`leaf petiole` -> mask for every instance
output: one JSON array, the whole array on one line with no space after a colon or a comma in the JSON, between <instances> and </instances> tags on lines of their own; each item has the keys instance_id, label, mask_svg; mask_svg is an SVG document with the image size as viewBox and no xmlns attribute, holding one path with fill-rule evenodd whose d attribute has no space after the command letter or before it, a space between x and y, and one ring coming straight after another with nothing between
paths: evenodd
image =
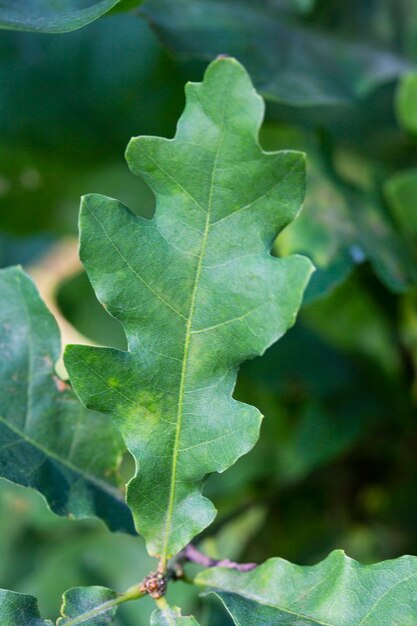
<instances>
[{"instance_id":1,"label":"leaf petiole","mask_svg":"<svg viewBox=\"0 0 417 626\"><path fill-rule=\"evenodd\" d=\"M131 587L125 592L119 594L116 598L109 600L90 610L71 619L63 622L62 626L74 626L85 623L87 621L119 605L129 601L139 599L147 595L146 591L142 590L142 582ZM61 623L59 619L58 624Z\"/></svg>"}]
</instances>

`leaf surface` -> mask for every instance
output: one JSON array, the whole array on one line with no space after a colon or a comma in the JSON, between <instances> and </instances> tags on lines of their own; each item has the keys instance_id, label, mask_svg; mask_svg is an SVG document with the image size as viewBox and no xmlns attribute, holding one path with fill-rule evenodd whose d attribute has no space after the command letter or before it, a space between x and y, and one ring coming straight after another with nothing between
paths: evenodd
<instances>
[{"instance_id":1,"label":"leaf surface","mask_svg":"<svg viewBox=\"0 0 417 626\"><path fill-rule=\"evenodd\" d=\"M120 435L106 417L87 410L81 405L69 387L54 374L54 366L60 354L59 331L55 321L42 301L31 279L19 268L14 267L0 271L0 288L3 303L0 316L0 476L24 486L34 488L42 493L55 513L80 517L99 516L114 530L134 531L130 513L118 488L117 469L124 447Z\"/></svg>"},{"instance_id":2,"label":"leaf surface","mask_svg":"<svg viewBox=\"0 0 417 626\"><path fill-rule=\"evenodd\" d=\"M417 557L408 556L371 565L363 565L349 558L341 551L334 551L325 560L314 566L298 566L279 558L273 558L249 573L241 573L219 568L208 569L197 576L197 584L214 589L226 607L237 626L410 626L417 623Z\"/></svg>"},{"instance_id":3,"label":"leaf surface","mask_svg":"<svg viewBox=\"0 0 417 626\"><path fill-rule=\"evenodd\" d=\"M151 617L151 626L200 626L194 617L182 616L179 608L175 607L169 607L165 609L158 609L154 611Z\"/></svg>"},{"instance_id":4,"label":"leaf surface","mask_svg":"<svg viewBox=\"0 0 417 626\"><path fill-rule=\"evenodd\" d=\"M31 596L0 589L0 622L1 626L52 626L52 622L48 621L42 620L39 611L36 598Z\"/></svg>"},{"instance_id":5,"label":"leaf surface","mask_svg":"<svg viewBox=\"0 0 417 626\"><path fill-rule=\"evenodd\" d=\"M118 603L118 596L114 591L103 587L94 586L90 587L81 587L73 588L65 592L61 609L61 616L57 621L57 626L74 626L77 624L84 626L106 626L112 622L116 614Z\"/></svg>"},{"instance_id":6,"label":"leaf surface","mask_svg":"<svg viewBox=\"0 0 417 626\"><path fill-rule=\"evenodd\" d=\"M62 0L58 3L53 0L0 0L0 28L16 30L49 33L62 33L78 29L97 19L118 4L121 0Z\"/></svg>"},{"instance_id":7,"label":"leaf surface","mask_svg":"<svg viewBox=\"0 0 417 626\"><path fill-rule=\"evenodd\" d=\"M102 196L86 196L81 211L81 256L99 300L124 324L130 352L82 346L68 346L65 361L77 394L88 407L111 412L137 462L138 472L129 485L128 498L139 531L145 536L150 553L166 561L211 522L216 512L211 502L201 496L202 481L208 473L223 471L251 448L257 440L261 416L256 409L232 399L239 362L261 353L293 324L312 265L305 257L274 258L269 254L274 237L298 214L304 191L304 155L294 152L263 153L257 140L264 108L243 67L233 59L219 59L211 64L202 83L186 85L187 104L174 140L141 136L131 141L126 154L131 170L145 179L157 197L156 215L151 221L138 218L119 202Z\"/></svg>"}]
</instances>

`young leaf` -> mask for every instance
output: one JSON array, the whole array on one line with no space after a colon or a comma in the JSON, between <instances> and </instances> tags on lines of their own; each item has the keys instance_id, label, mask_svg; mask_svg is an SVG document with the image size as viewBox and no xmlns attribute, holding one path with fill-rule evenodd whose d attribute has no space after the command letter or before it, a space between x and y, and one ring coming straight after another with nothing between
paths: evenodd
<instances>
[{"instance_id":1,"label":"young leaf","mask_svg":"<svg viewBox=\"0 0 417 626\"><path fill-rule=\"evenodd\" d=\"M1 626L52 626L52 621L48 621L42 620L40 616L36 598L31 596L0 589L0 622Z\"/></svg>"},{"instance_id":2,"label":"young leaf","mask_svg":"<svg viewBox=\"0 0 417 626\"><path fill-rule=\"evenodd\" d=\"M134 531L130 512L117 486L116 471L124 446L119 434L104 416L85 410L73 393L54 373L54 365L60 354L59 330L54 319L43 303L32 281L20 268L13 267L0 271L0 290L3 302L0 312L0 476L19 484L36 489L42 493L55 513L78 517L99 516L114 530Z\"/></svg>"},{"instance_id":3,"label":"young leaf","mask_svg":"<svg viewBox=\"0 0 417 626\"><path fill-rule=\"evenodd\" d=\"M156 215L151 221L138 218L119 202L102 196L88 196L83 200L81 215L81 256L99 300L124 324L130 352L82 346L68 346L65 360L74 388L87 407L112 413L137 463L138 472L129 485L128 498L138 530L145 536L150 553L160 556L163 564L212 521L216 509L201 494L202 481L209 472L222 472L256 443L261 416L256 409L231 399L239 363L261 353L293 324L312 265L305 257L274 258L268 253L277 234L297 215L304 193L304 156L296 152L263 153L256 139L265 108L243 67L236 60L222 58L210 64L202 84L187 84L187 103L174 140L151 137L134 138L128 146L127 159L131 170L145 179L157 197Z\"/></svg>"},{"instance_id":4,"label":"young leaf","mask_svg":"<svg viewBox=\"0 0 417 626\"><path fill-rule=\"evenodd\" d=\"M0 28L7 29L48 33L61 33L71 31L83 27L103 15L120 2L120 0L85 0L81 2L73 0L62 0L58 3L53 0L12 0L0 0Z\"/></svg>"},{"instance_id":5,"label":"young leaf","mask_svg":"<svg viewBox=\"0 0 417 626\"><path fill-rule=\"evenodd\" d=\"M322 562L314 566L298 566L279 558L271 559L251 572L244 573L218 568L208 569L198 575L196 582L203 587L213 589L221 599L237 626L292 626L298 624L307 626L392 626L396 624L403 626L417 623L417 557L408 556L371 565L363 565L349 558L341 550L333 552Z\"/></svg>"},{"instance_id":6,"label":"young leaf","mask_svg":"<svg viewBox=\"0 0 417 626\"><path fill-rule=\"evenodd\" d=\"M115 592L107 588L95 586L96 587L79 587L68 590L63 596L63 603L61 609L61 616L57 621L57 626L72 626L78 624L85 626L106 626L112 622L117 612L117 607L120 602L119 597Z\"/></svg>"},{"instance_id":7,"label":"young leaf","mask_svg":"<svg viewBox=\"0 0 417 626\"><path fill-rule=\"evenodd\" d=\"M158 609L154 611L151 617L151 626L199 626L198 622L196 621L194 617L183 617L179 608L175 607L168 607L165 609Z\"/></svg>"}]
</instances>

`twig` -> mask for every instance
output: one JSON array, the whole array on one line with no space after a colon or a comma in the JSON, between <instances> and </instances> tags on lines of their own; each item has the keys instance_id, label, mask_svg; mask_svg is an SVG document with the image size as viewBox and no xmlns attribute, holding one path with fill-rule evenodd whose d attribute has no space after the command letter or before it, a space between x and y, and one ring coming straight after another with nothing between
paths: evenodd
<instances>
[{"instance_id":1,"label":"twig","mask_svg":"<svg viewBox=\"0 0 417 626\"><path fill-rule=\"evenodd\" d=\"M257 563L239 563L226 559L213 559L201 552L191 544L188 544L182 551L179 556L186 561L194 563L208 568L217 566L235 570L242 572L247 572L257 567Z\"/></svg>"}]
</instances>

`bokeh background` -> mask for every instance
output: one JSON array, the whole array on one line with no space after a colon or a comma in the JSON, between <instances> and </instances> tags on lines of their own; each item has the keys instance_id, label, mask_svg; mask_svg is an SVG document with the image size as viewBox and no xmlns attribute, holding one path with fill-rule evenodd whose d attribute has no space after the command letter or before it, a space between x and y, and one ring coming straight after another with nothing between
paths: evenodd
<instances>
[{"instance_id":1,"label":"bokeh background","mask_svg":"<svg viewBox=\"0 0 417 626\"><path fill-rule=\"evenodd\" d=\"M216 523L201 539L201 546L213 556L260 561L277 555L301 564L314 564L334 548L342 548L352 557L367 563L417 552L417 380L417 58L417 4L407 0L199 0L149 0L143 5L131 0L82 29L60 35L0 30L0 265L22 264L34 277L50 307L60 319L64 341L77 340L124 348L122 327L100 307L76 257L79 196L92 191L116 197L140 215L152 216L154 200L147 186L128 171L123 155L129 137L145 133L171 137L184 102L183 90L186 80L200 80L208 62L221 52L233 55L244 63L267 102L261 142L264 149L302 149L308 154L308 185L303 214L274 244L277 256L298 252L308 255L317 267L295 327L262 357L246 363L240 372L236 396L259 407L265 416L261 437L255 449L224 474L210 477L205 490L220 511ZM60 593L73 585L101 584L120 591L139 580L152 566L140 538L110 533L99 521L60 519L49 511L40 495L0 479L0 586L38 596L43 615L53 617L58 613ZM187 585L177 584L174 602L199 615L202 626L227 626L227 619L210 600L201 605ZM152 603L146 600L122 607L116 626L148 625ZM36 12L48 4L31 1L27 7ZM127 479L131 470L128 458L124 468ZM91 2L66 2L81 7Z\"/></svg>"}]
</instances>

